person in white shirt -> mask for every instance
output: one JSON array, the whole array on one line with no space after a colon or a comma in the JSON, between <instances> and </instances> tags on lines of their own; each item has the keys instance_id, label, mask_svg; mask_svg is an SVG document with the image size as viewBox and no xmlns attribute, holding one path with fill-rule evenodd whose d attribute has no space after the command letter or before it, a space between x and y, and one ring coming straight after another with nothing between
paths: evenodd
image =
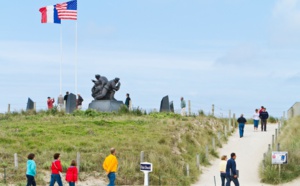
<instances>
[{"instance_id":1,"label":"person in white shirt","mask_svg":"<svg viewBox=\"0 0 300 186\"><path fill-rule=\"evenodd\" d=\"M260 117L259 119L259 113L258 109L255 109L255 113L253 115L254 129L254 131L257 131L258 129L259 121Z\"/></svg>"},{"instance_id":2,"label":"person in white shirt","mask_svg":"<svg viewBox=\"0 0 300 186\"><path fill-rule=\"evenodd\" d=\"M221 184L222 182L221 186L225 186L226 170L227 160L227 156L225 155L224 154L221 158L220 166L220 170Z\"/></svg>"}]
</instances>

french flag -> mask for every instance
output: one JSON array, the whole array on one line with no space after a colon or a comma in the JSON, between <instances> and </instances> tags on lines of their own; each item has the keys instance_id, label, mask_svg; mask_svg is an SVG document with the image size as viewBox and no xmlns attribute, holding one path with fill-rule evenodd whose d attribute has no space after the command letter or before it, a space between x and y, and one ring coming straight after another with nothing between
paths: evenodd
<instances>
[{"instance_id":1,"label":"french flag","mask_svg":"<svg viewBox=\"0 0 300 186\"><path fill-rule=\"evenodd\" d=\"M58 17L58 13L56 7L56 5L52 5L44 7L43 7L38 10L40 11L42 16L41 21L41 23L55 23L60 24L61 22L61 21Z\"/></svg>"}]
</instances>

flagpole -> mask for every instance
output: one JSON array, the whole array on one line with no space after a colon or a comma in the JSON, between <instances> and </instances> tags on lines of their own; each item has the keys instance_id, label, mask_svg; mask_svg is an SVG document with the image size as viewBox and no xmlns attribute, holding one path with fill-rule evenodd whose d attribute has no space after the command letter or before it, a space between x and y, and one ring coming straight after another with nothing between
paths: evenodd
<instances>
[{"instance_id":1,"label":"flagpole","mask_svg":"<svg viewBox=\"0 0 300 186\"><path fill-rule=\"evenodd\" d=\"M62 42L62 26L60 23L60 52L61 56L60 65L60 95L62 95L62 66L63 54L62 47L63 49Z\"/></svg>"},{"instance_id":2,"label":"flagpole","mask_svg":"<svg viewBox=\"0 0 300 186\"><path fill-rule=\"evenodd\" d=\"M75 24L76 29L74 30L76 30L75 37L75 93L77 96L77 74L78 58L77 54L78 52L78 32L77 28L78 28L77 24L77 20Z\"/></svg>"}]
</instances>

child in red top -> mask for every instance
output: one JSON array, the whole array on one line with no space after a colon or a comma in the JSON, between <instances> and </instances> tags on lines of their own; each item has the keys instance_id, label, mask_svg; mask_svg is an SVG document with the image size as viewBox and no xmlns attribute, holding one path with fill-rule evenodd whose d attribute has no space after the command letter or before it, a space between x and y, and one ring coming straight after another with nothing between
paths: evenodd
<instances>
[{"instance_id":1,"label":"child in red top","mask_svg":"<svg viewBox=\"0 0 300 186\"><path fill-rule=\"evenodd\" d=\"M66 181L69 182L69 186L75 186L75 182L79 181L78 180L78 171L76 165L76 161L74 160L73 159L70 166L67 170L66 175Z\"/></svg>"}]
</instances>

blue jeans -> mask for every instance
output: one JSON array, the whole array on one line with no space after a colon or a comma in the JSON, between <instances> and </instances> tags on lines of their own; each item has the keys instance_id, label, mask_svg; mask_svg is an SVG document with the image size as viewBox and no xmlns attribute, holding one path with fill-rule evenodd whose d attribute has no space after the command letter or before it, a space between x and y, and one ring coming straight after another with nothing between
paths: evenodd
<instances>
[{"instance_id":1,"label":"blue jeans","mask_svg":"<svg viewBox=\"0 0 300 186\"><path fill-rule=\"evenodd\" d=\"M259 120L253 120L254 124L254 127L257 128L258 128L259 122Z\"/></svg>"},{"instance_id":2,"label":"blue jeans","mask_svg":"<svg viewBox=\"0 0 300 186\"><path fill-rule=\"evenodd\" d=\"M57 182L59 186L63 186L60 174L51 174L51 176L50 185L48 186L54 186L55 182Z\"/></svg>"},{"instance_id":3,"label":"blue jeans","mask_svg":"<svg viewBox=\"0 0 300 186\"><path fill-rule=\"evenodd\" d=\"M225 183L226 173L220 173L221 181L221 186L225 186Z\"/></svg>"},{"instance_id":4,"label":"blue jeans","mask_svg":"<svg viewBox=\"0 0 300 186\"><path fill-rule=\"evenodd\" d=\"M36 184L34 176L30 175L26 175L27 179L27 185L25 186L32 186L30 185L35 186L36 186Z\"/></svg>"},{"instance_id":5,"label":"blue jeans","mask_svg":"<svg viewBox=\"0 0 300 186\"><path fill-rule=\"evenodd\" d=\"M226 176L226 181L227 179L226 186L230 186L231 185L231 181L234 181L232 182L236 185L234 186L239 186L239 184L238 179L230 176Z\"/></svg>"},{"instance_id":6,"label":"blue jeans","mask_svg":"<svg viewBox=\"0 0 300 186\"><path fill-rule=\"evenodd\" d=\"M69 186L75 186L75 182L69 182Z\"/></svg>"},{"instance_id":7,"label":"blue jeans","mask_svg":"<svg viewBox=\"0 0 300 186\"><path fill-rule=\"evenodd\" d=\"M114 172L111 172L107 175L109 179L109 183L108 186L115 186L115 182L114 184L116 177L116 176Z\"/></svg>"},{"instance_id":8,"label":"blue jeans","mask_svg":"<svg viewBox=\"0 0 300 186\"><path fill-rule=\"evenodd\" d=\"M243 123L239 123L239 131L240 137L243 137L244 132L244 128L245 124Z\"/></svg>"}]
</instances>

